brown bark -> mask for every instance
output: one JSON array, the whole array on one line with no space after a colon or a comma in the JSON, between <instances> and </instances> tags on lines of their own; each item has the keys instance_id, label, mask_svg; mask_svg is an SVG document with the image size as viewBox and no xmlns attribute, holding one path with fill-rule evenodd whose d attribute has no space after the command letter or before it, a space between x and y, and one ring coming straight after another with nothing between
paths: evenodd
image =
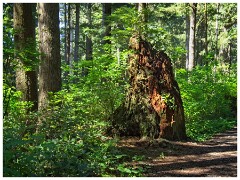
<instances>
[{"instance_id":1,"label":"brown bark","mask_svg":"<svg viewBox=\"0 0 240 180\"><path fill-rule=\"evenodd\" d=\"M183 107L179 89L177 83L174 79L170 58L163 52L154 50L148 42L143 40L139 35L135 35L130 38L130 47L135 53L129 57L129 66L128 71L130 87L128 90L125 101L112 115L111 120L112 124L111 133L116 133L122 136L148 136L154 138L179 139L185 139L186 137L184 115Z\"/></svg>"},{"instance_id":2,"label":"brown bark","mask_svg":"<svg viewBox=\"0 0 240 180\"><path fill-rule=\"evenodd\" d=\"M15 32L14 36L15 48L15 58L17 59L18 65L16 71L16 89L22 92L22 101L29 101L33 103L33 106L29 110L34 111L32 110L37 110L37 103L38 98L37 87L37 77L35 64L36 58L32 53L36 52L35 45L35 28L33 16L32 11L32 4L26 3L14 3L14 28Z\"/></svg>"},{"instance_id":3,"label":"brown bark","mask_svg":"<svg viewBox=\"0 0 240 180\"><path fill-rule=\"evenodd\" d=\"M75 35L75 40L74 55L74 62L78 62L79 60L79 24L80 4L78 3L74 4L76 5L76 20Z\"/></svg>"},{"instance_id":4,"label":"brown bark","mask_svg":"<svg viewBox=\"0 0 240 180\"><path fill-rule=\"evenodd\" d=\"M105 29L104 33L103 38L107 36L111 36L111 28L110 24L107 19L111 14L111 3L103 3L102 6L103 10L102 8L102 24L104 29ZM103 40L103 44L111 44L111 40L107 39L109 40Z\"/></svg>"},{"instance_id":5,"label":"brown bark","mask_svg":"<svg viewBox=\"0 0 240 180\"><path fill-rule=\"evenodd\" d=\"M92 41L90 33L89 32L86 38L86 60L91 60L92 58ZM92 11L91 13L92 9L91 11L92 7L92 5L93 4L89 3L87 5L87 19L89 28L93 27L92 26Z\"/></svg>"},{"instance_id":6,"label":"brown bark","mask_svg":"<svg viewBox=\"0 0 240 180\"><path fill-rule=\"evenodd\" d=\"M61 88L61 71L60 44L59 20L58 16L59 14L59 5L50 3L38 3L39 23L39 35L40 43L39 47L41 55L40 57L39 78L39 102L38 106L41 111L48 105L49 96L49 92L58 92Z\"/></svg>"},{"instance_id":7,"label":"brown bark","mask_svg":"<svg viewBox=\"0 0 240 180\"><path fill-rule=\"evenodd\" d=\"M91 34L89 31L86 37L86 60L92 60L93 52L93 46L92 41ZM91 30L92 26L92 5L93 4L89 3L87 5L87 20L88 26ZM85 75L87 75L89 71L88 72L88 67L84 68L83 69L83 75L87 76Z\"/></svg>"}]
</instances>

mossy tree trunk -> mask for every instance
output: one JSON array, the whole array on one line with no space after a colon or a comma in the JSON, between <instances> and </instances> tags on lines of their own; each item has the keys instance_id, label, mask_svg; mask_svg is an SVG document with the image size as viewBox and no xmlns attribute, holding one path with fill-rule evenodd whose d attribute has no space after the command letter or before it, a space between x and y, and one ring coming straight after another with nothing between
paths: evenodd
<instances>
[{"instance_id":1,"label":"mossy tree trunk","mask_svg":"<svg viewBox=\"0 0 240 180\"><path fill-rule=\"evenodd\" d=\"M130 87L129 88L124 102L113 114L111 118L111 129L109 129L111 133L115 133L121 136L147 136L153 138L163 138L171 140L182 140L186 138L184 114L183 106L178 85L174 78L170 58L162 51L159 52L153 49L149 43L145 41L138 35L135 35L130 38L130 48L133 50L133 54L129 56L129 66L128 71Z\"/></svg>"}]
</instances>

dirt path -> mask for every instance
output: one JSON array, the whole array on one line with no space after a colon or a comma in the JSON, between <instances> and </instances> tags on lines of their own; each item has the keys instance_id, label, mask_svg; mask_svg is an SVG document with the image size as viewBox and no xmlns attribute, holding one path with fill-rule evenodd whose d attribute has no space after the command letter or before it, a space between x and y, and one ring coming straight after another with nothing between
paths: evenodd
<instances>
[{"instance_id":1,"label":"dirt path","mask_svg":"<svg viewBox=\"0 0 240 180\"><path fill-rule=\"evenodd\" d=\"M132 138L124 139L120 142L119 147L123 150L133 155L144 156L145 158L141 161L135 162L131 162L131 165L136 166L142 166L147 167L147 171L145 172L144 176L151 177L181 177L179 176L190 177L237 177L237 127L224 133L219 134L215 135L212 139L202 143L184 142L155 142L149 146L149 143L146 141L141 141L136 138Z\"/></svg>"}]
</instances>

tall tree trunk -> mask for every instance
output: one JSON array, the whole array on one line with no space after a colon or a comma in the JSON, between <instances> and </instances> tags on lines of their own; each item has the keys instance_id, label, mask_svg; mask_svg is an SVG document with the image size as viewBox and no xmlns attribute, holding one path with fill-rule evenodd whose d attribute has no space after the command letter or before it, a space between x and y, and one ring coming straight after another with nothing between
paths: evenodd
<instances>
[{"instance_id":1,"label":"tall tree trunk","mask_svg":"<svg viewBox=\"0 0 240 180\"><path fill-rule=\"evenodd\" d=\"M189 58L188 69L190 72L193 68L195 63L195 40L196 24L196 17L197 7L197 3L190 3L191 12L190 19L190 24L189 41Z\"/></svg>"},{"instance_id":2,"label":"tall tree trunk","mask_svg":"<svg viewBox=\"0 0 240 180\"><path fill-rule=\"evenodd\" d=\"M78 3L76 3L76 19L75 34L75 40L74 55L74 62L78 62L79 58L79 18L80 8L80 4Z\"/></svg>"},{"instance_id":3,"label":"tall tree trunk","mask_svg":"<svg viewBox=\"0 0 240 180\"><path fill-rule=\"evenodd\" d=\"M219 32L218 27L218 20L219 8L220 4L218 3L215 5L217 6L216 9L216 20L215 33L216 37L215 38L215 49L214 62L214 66L212 70L212 76L214 83L216 79L215 77L216 75L216 64L218 61L219 56L217 55L219 55L218 42L218 32L219 34L218 30Z\"/></svg>"},{"instance_id":4,"label":"tall tree trunk","mask_svg":"<svg viewBox=\"0 0 240 180\"><path fill-rule=\"evenodd\" d=\"M219 7L220 6L218 2L217 4L216 7L217 5L216 9L217 13L216 11L216 21L215 32L216 36L215 41L215 61L219 60L218 59L218 52L219 54L218 45L218 21Z\"/></svg>"},{"instance_id":5,"label":"tall tree trunk","mask_svg":"<svg viewBox=\"0 0 240 180\"><path fill-rule=\"evenodd\" d=\"M229 52L228 54L229 50L229 44L221 44L218 51L219 51L218 55L219 63L223 64L222 65L226 63L227 63L227 62L229 59ZM228 30L224 27L223 28L223 33L228 34Z\"/></svg>"},{"instance_id":6,"label":"tall tree trunk","mask_svg":"<svg viewBox=\"0 0 240 180\"><path fill-rule=\"evenodd\" d=\"M146 3L138 3L138 13L140 20L140 24L136 25L138 26L138 29L135 28L140 35L143 36L143 32L145 32L146 25L147 19L146 7L147 7Z\"/></svg>"},{"instance_id":7,"label":"tall tree trunk","mask_svg":"<svg viewBox=\"0 0 240 180\"><path fill-rule=\"evenodd\" d=\"M64 6L65 11L64 12L64 24L65 30L64 28L65 42L64 47L65 49L64 58L67 68L64 72L64 77L63 79L67 81L68 80L68 76L70 72L69 71L70 67L69 69L70 63L70 54L71 46L70 48L71 42L70 43L71 28L70 24L71 18L71 10L70 3L65 3Z\"/></svg>"},{"instance_id":8,"label":"tall tree trunk","mask_svg":"<svg viewBox=\"0 0 240 180\"><path fill-rule=\"evenodd\" d=\"M111 3L103 3L102 6L102 23L103 27L105 30L103 35L103 39L105 37L107 37L111 36L111 27L107 19L111 14ZM107 39L109 40L103 40L103 44L111 44L111 40Z\"/></svg>"},{"instance_id":9,"label":"tall tree trunk","mask_svg":"<svg viewBox=\"0 0 240 180\"><path fill-rule=\"evenodd\" d=\"M186 51L186 66L185 64L186 69L188 69L189 59L189 37L190 25L189 20L190 22L189 17L189 13L188 6L186 3L186 45L185 43Z\"/></svg>"},{"instance_id":10,"label":"tall tree trunk","mask_svg":"<svg viewBox=\"0 0 240 180\"><path fill-rule=\"evenodd\" d=\"M231 54L232 50L232 44L230 41L229 46L228 53L229 65L228 70L230 76L230 74L232 63L232 58Z\"/></svg>"},{"instance_id":11,"label":"tall tree trunk","mask_svg":"<svg viewBox=\"0 0 240 180\"><path fill-rule=\"evenodd\" d=\"M208 53L208 13L207 9L208 11L207 7L207 3L205 3L205 47L204 45L205 49L205 57L207 57ZM208 65L208 63L206 60L206 65Z\"/></svg>"},{"instance_id":12,"label":"tall tree trunk","mask_svg":"<svg viewBox=\"0 0 240 180\"><path fill-rule=\"evenodd\" d=\"M195 65L199 65L202 66L203 58L202 54L201 53L205 48L204 44L205 44L203 40L205 38L204 33L205 33L205 29L204 16L200 15L199 16L198 22L198 26L196 26L195 33ZM200 12L202 12L203 4L199 4L198 8ZM196 45L197 43L197 47Z\"/></svg>"},{"instance_id":13,"label":"tall tree trunk","mask_svg":"<svg viewBox=\"0 0 240 180\"><path fill-rule=\"evenodd\" d=\"M40 43L39 47L41 55L40 57L39 78L39 101L38 106L40 110L45 109L48 104L49 96L48 97L49 92L58 92L61 88L61 67L60 46L60 42L59 19L59 4L51 3L38 3L39 23L39 37Z\"/></svg>"},{"instance_id":14,"label":"tall tree trunk","mask_svg":"<svg viewBox=\"0 0 240 180\"><path fill-rule=\"evenodd\" d=\"M112 48L111 43L111 26L109 20L109 16L111 15L111 11L112 5L111 3L102 3L102 26L104 30L103 34L102 35L102 40L101 42L103 46L101 48L102 53L103 53L109 57L105 57L107 58L112 58L109 56L112 56L111 52ZM117 50L117 54L118 62L120 61L120 54L119 47L120 46L116 45ZM105 82L108 81L107 78L101 78L101 81ZM104 66L103 71L107 71L107 68L105 67ZM109 39L104 39L107 38Z\"/></svg>"},{"instance_id":15,"label":"tall tree trunk","mask_svg":"<svg viewBox=\"0 0 240 180\"><path fill-rule=\"evenodd\" d=\"M92 39L89 31L86 37L86 60L92 60ZM92 26L92 14L91 16L92 12L91 13L92 9L92 5L93 4L89 3L87 5L87 20L88 26L91 30ZM84 67L83 74L86 75L88 74L88 70L85 68Z\"/></svg>"},{"instance_id":16,"label":"tall tree trunk","mask_svg":"<svg viewBox=\"0 0 240 180\"><path fill-rule=\"evenodd\" d=\"M71 34L71 22L70 24L71 18L71 5L72 4L68 3L68 17L67 15L68 19L67 17L68 21L67 19L68 24L67 33L67 59L66 64L69 65L70 65L71 48L71 40L70 42Z\"/></svg>"},{"instance_id":17,"label":"tall tree trunk","mask_svg":"<svg viewBox=\"0 0 240 180\"><path fill-rule=\"evenodd\" d=\"M66 63L67 61L67 5L68 4L64 3L64 35L65 39L64 44L64 59Z\"/></svg>"},{"instance_id":18,"label":"tall tree trunk","mask_svg":"<svg viewBox=\"0 0 240 180\"><path fill-rule=\"evenodd\" d=\"M142 23L146 23L147 21L146 7L147 7L146 3L139 3L138 6L138 10L141 20Z\"/></svg>"},{"instance_id":19,"label":"tall tree trunk","mask_svg":"<svg viewBox=\"0 0 240 180\"><path fill-rule=\"evenodd\" d=\"M143 40L141 36L135 35L130 38L130 47L135 53L129 56L129 65L128 72L130 85L124 102L113 114L110 119L111 125L108 132L118 134L122 136L148 136L152 138L157 138L159 137L169 139L176 139L181 140L186 138L185 124L183 106L178 85L173 76L173 72L170 59L165 53L154 50L148 42Z\"/></svg>"},{"instance_id":20,"label":"tall tree trunk","mask_svg":"<svg viewBox=\"0 0 240 180\"><path fill-rule=\"evenodd\" d=\"M17 59L18 65L16 71L16 89L22 92L22 100L32 102L33 106L29 109L30 111L37 110L38 98L37 85L36 62L36 58L33 53L36 52L35 29L35 23L32 11L32 4L26 3L14 3L14 28L15 32L14 36L15 52L15 58Z\"/></svg>"}]
</instances>

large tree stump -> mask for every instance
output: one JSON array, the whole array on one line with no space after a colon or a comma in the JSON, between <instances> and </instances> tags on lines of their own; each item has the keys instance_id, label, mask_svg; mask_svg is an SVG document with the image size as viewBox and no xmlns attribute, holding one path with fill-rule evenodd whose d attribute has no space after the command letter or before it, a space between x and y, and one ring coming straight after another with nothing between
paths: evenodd
<instances>
[{"instance_id":1,"label":"large tree stump","mask_svg":"<svg viewBox=\"0 0 240 180\"><path fill-rule=\"evenodd\" d=\"M128 73L130 84L124 103L112 114L111 121L111 132L116 133L121 136L147 136L153 138L163 138L171 140L177 139L182 140L186 138L184 114L183 106L178 85L174 78L171 62L168 56L163 52L154 50L149 43L145 41L138 35L135 35L130 38L130 42L129 46L133 50L133 54L129 56L128 62L129 64Z\"/></svg>"}]
</instances>

